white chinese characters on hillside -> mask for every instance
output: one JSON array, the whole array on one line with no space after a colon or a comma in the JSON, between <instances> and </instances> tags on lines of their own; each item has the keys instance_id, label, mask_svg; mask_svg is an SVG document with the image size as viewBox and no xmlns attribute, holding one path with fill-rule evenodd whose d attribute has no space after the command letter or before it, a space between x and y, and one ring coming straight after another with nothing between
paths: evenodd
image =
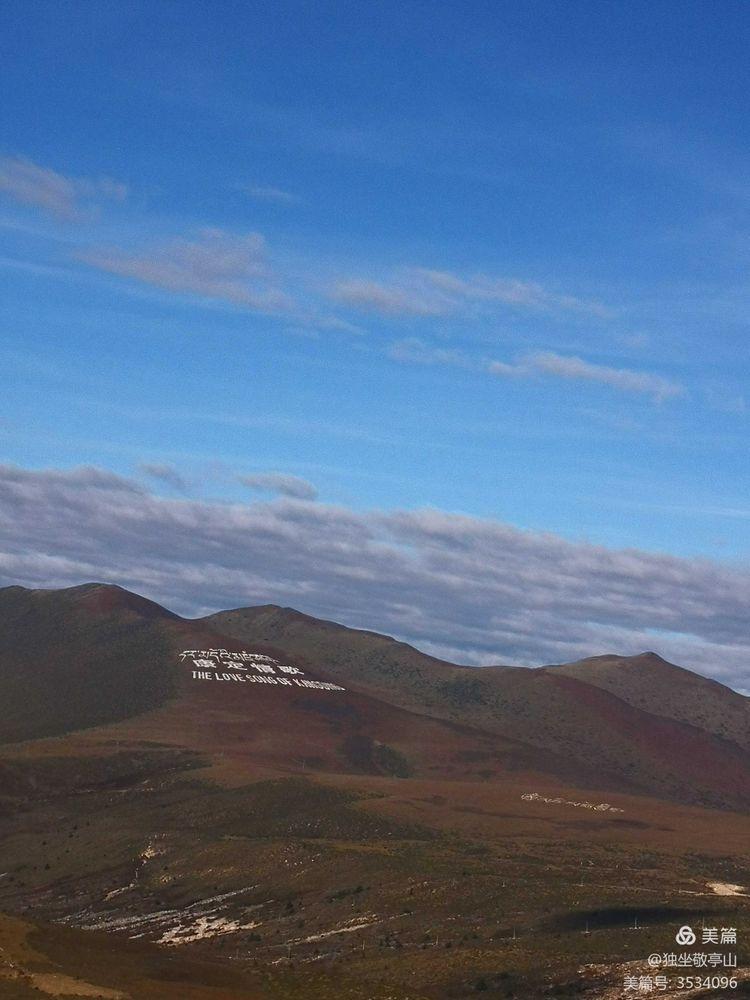
<instances>
[{"instance_id":1,"label":"white chinese characters on hillside","mask_svg":"<svg viewBox=\"0 0 750 1000\"><path fill-rule=\"evenodd\" d=\"M300 668L282 663L267 654L243 651L229 651L223 648L183 650L179 655L182 663L192 664L192 680L249 684L260 684L286 688L302 688L329 691L345 691L344 687L333 683L307 679Z\"/></svg>"}]
</instances>

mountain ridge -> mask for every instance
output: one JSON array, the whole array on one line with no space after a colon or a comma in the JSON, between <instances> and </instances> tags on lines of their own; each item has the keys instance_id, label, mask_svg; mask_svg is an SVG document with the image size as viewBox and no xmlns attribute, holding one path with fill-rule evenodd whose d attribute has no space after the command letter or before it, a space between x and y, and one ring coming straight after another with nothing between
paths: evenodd
<instances>
[{"instance_id":1,"label":"mountain ridge","mask_svg":"<svg viewBox=\"0 0 750 1000\"><path fill-rule=\"evenodd\" d=\"M648 655L533 668L469 668L434 659L394 639L266 606L188 620L122 588L95 584L62 590L0 590L0 785L0 947L31 984L41 967L19 948L20 919L34 946L43 942L51 975L66 969L65 987L106 984L121 997L184 1000L186 982L197 1000L239 999L465 1000L481 991L533 1000L568 994L597 1000L622 985L622 958L659 951L682 923L738 926L737 911L750 897L716 895L725 887L750 887L750 753L708 712L690 721L705 701L741 719L748 703L734 693ZM213 988L226 969L234 977L222 993ZM0 988L15 988L0 960ZM634 955L631 926L637 916L640 932ZM618 694L606 685L631 684Z\"/></svg>"},{"instance_id":2,"label":"mountain ridge","mask_svg":"<svg viewBox=\"0 0 750 1000\"><path fill-rule=\"evenodd\" d=\"M392 637L315 618L295 610L268 604L187 619L119 586L91 583L63 590L6 588L0 591L0 674L10 710L0 722L0 741L26 739L165 713L165 724L204 747L209 720L231 711L220 738L232 753L229 732L247 743L247 724L253 725L255 744L270 763L283 752L283 742L270 732L271 720L281 733L294 728L293 743L322 769L378 768L378 752L404 773L429 769L424 741L435 741L435 766L447 773L461 773L461 759L485 759L485 765L463 768L469 773L493 775L522 766L589 784L598 778L603 788L646 792L681 801L733 804L750 802L749 699L648 652L630 658L608 654L572 663L538 667L469 667L434 658ZM232 648L237 644L291 664L313 681L346 689L338 703L272 690L227 704L222 687L197 684L180 649ZM28 650L33 647L34 671L28 669ZM375 752L380 743L391 750Z\"/></svg>"}]
</instances>

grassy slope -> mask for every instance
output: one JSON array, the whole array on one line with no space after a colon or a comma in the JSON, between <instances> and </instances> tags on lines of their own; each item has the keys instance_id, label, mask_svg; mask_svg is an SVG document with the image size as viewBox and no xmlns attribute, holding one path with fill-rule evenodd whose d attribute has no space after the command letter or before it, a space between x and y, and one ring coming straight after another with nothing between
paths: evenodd
<instances>
[{"instance_id":1,"label":"grassy slope","mask_svg":"<svg viewBox=\"0 0 750 1000\"><path fill-rule=\"evenodd\" d=\"M18 587L0 589L0 680L3 710L0 714L0 743L56 734L131 716L164 702L174 691L175 672L162 625L173 617L167 611L124 593L120 600L115 588L100 588L94 585L62 591L31 591Z\"/></svg>"},{"instance_id":2,"label":"grassy slope","mask_svg":"<svg viewBox=\"0 0 750 1000\"><path fill-rule=\"evenodd\" d=\"M750 751L750 699L730 690L716 682L669 663L654 653L645 653L637 656L625 657L609 655L593 657L572 663L547 668L611 692L631 705L663 717L685 722L733 742Z\"/></svg>"},{"instance_id":3,"label":"grassy slope","mask_svg":"<svg viewBox=\"0 0 750 1000\"><path fill-rule=\"evenodd\" d=\"M482 779L473 760L487 751L487 733L411 715L350 692L342 702L309 696L294 709L273 690L226 698L220 685L193 685L167 705L172 675L167 661L157 657L151 696L165 707L144 714L132 692L123 712L118 677L142 654L151 633L168 653L171 628L220 632L219 624L171 622L160 609L103 588L85 588L72 594L11 594L8 629L21 623L11 647L11 665L21 642L44 641L57 674L48 669L68 725L89 724L102 701L69 710L66 671L77 659L55 647L54 630L82 657L90 678L96 668L85 645L112 641L121 658L96 662L120 722L100 729L0 750L0 911L74 923L74 928L44 927L26 939L38 956L11 959L32 972L52 971L123 992L131 1000L464 1000L477 995L534 1000L551 995L602 998L603 983L623 982L619 963L669 948L676 924L703 919L750 935L748 897L714 897L709 881L750 885L750 827L747 815L701 810L613 793L621 814L595 813L564 804L522 800L527 790L571 800L595 797L545 775L501 769ZM414 705L432 701L451 719L499 719L507 729L574 755L630 753L637 768L676 756L671 777L666 764L652 777L651 790L689 776L673 745L706 737L697 728L644 713L610 692L553 671L488 670L484 675L433 660L385 638L294 619L291 639L273 608L260 637L249 631L239 638L296 650L320 676L340 677L353 686ZM288 773L303 766L297 746L313 731L322 751L345 742L349 731L387 737L387 743L406 747L420 724L436 769L422 767L407 778L388 777L353 753L350 772ZM280 773L251 784L249 764L263 748ZM26 1000L35 983L0 977L0 996ZM708 745L696 744L689 758L706 756L716 778L732 758L711 762ZM183 943L166 953L148 947L168 932ZM8 956L8 921L0 920L0 971ZM217 920L219 932L190 944L189 935ZM629 930L636 915L644 929L636 936ZM350 709L320 714L322 704ZM586 962L603 968L579 972Z\"/></svg>"},{"instance_id":4,"label":"grassy slope","mask_svg":"<svg viewBox=\"0 0 750 1000\"><path fill-rule=\"evenodd\" d=\"M740 739L748 701L730 690L686 672L660 662L647 664L631 699L592 680L590 672L555 668L539 670L503 667L475 670L435 660L405 644L383 636L313 619L290 609L266 606L222 612L203 621L243 642L265 642L316 664L328 675L409 710L478 727L575 762L582 779L589 780L592 763L599 772L602 787L650 790L662 795L708 803L750 803L750 748ZM712 700L709 711L704 693L709 686ZM729 721L725 725L720 711L725 705ZM653 697L645 697L650 682Z\"/></svg>"},{"instance_id":5,"label":"grassy slope","mask_svg":"<svg viewBox=\"0 0 750 1000\"><path fill-rule=\"evenodd\" d=\"M6 877L0 880L0 910L32 914L35 921L69 919L78 930L49 927L29 939L47 964L22 963L25 969L56 971L127 993L134 1000L211 997L268 1000L386 1000L465 1000L485 981L494 996L530 1000L553 995L601 997L600 984L618 979L617 963L667 949L676 925L701 919L750 933L748 899L712 896L708 882L750 883L749 819L622 797L615 799L626 811L616 817L522 801L519 786L339 776L322 782L298 776L229 788L210 782L189 757L154 748L87 758L17 758L11 761L21 774L0 827ZM165 954L146 947L167 933L183 943ZM220 931L190 944L202 920ZM601 963L599 972L579 973L583 963ZM630 929L636 915L643 929L636 937ZM221 920L237 927L221 934ZM93 938L79 928L101 928Z\"/></svg>"}]
</instances>

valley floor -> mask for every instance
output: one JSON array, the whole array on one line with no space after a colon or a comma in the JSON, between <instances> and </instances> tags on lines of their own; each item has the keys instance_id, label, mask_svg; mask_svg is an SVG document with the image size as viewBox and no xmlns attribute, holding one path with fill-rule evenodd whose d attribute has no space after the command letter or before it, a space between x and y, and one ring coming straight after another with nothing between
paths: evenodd
<instances>
[{"instance_id":1,"label":"valley floor","mask_svg":"<svg viewBox=\"0 0 750 1000\"><path fill-rule=\"evenodd\" d=\"M240 758L204 758L176 747L127 737L125 724L68 737L17 745L0 756L2 776L0 911L0 996L9 998L98 996L123 1000L456 1000L478 996L532 1000L553 995L611 999L646 995L625 983L666 972L648 967L647 956L679 951L673 938L680 925L737 929L737 948L688 947L687 951L738 952L737 989L659 990L660 996L750 996L747 970L742 969L750 936L750 818L741 814L672 804L652 798L583 791L523 773L490 782L297 772L253 773ZM668 973L673 985L683 969Z\"/></svg>"}]
</instances>

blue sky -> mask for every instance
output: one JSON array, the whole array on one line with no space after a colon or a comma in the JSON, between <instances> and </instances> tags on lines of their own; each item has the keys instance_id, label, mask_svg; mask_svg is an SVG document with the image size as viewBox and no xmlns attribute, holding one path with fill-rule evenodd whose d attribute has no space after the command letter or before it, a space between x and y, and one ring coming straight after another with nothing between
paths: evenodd
<instances>
[{"instance_id":1,"label":"blue sky","mask_svg":"<svg viewBox=\"0 0 750 1000\"><path fill-rule=\"evenodd\" d=\"M30 470L91 465L147 484L159 496L225 503L294 496L358 512L429 507L610 547L714 558L743 568L750 546L747 446L748 306L750 11L745 3L196 3L5 3L0 18L3 87L0 176L0 263L5 391L0 398L0 439L5 462Z\"/></svg>"}]
</instances>

